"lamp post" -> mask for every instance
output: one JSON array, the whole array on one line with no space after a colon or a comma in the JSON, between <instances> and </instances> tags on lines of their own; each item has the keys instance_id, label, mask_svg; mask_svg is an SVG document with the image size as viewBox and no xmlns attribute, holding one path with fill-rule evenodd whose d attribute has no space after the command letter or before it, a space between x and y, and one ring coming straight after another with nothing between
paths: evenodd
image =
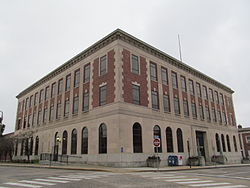
<instances>
[{"instance_id":1,"label":"lamp post","mask_svg":"<svg viewBox=\"0 0 250 188\"><path fill-rule=\"evenodd\" d=\"M58 134L55 139L54 152L54 161L58 161L58 153L59 145L61 142L61 140Z\"/></svg>"},{"instance_id":2,"label":"lamp post","mask_svg":"<svg viewBox=\"0 0 250 188\"><path fill-rule=\"evenodd\" d=\"M3 119L3 111L0 111L0 135L1 137L5 129L5 125L2 123Z\"/></svg>"},{"instance_id":3,"label":"lamp post","mask_svg":"<svg viewBox=\"0 0 250 188\"><path fill-rule=\"evenodd\" d=\"M191 167L190 154L190 142L188 137L187 144L188 153L189 159L189 163L191 169Z\"/></svg>"}]
</instances>

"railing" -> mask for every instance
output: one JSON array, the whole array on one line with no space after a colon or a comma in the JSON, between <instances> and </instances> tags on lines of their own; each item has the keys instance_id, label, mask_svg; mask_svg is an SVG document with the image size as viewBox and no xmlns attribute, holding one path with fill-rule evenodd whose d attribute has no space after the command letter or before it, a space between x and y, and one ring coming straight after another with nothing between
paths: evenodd
<instances>
[{"instance_id":1,"label":"railing","mask_svg":"<svg viewBox=\"0 0 250 188\"><path fill-rule=\"evenodd\" d=\"M59 162L66 163L68 164L68 160L69 156L67 155L62 155L47 153L43 153L41 154L40 155L40 160L44 160L42 161L46 160L52 162L50 161L55 161Z\"/></svg>"}]
</instances>

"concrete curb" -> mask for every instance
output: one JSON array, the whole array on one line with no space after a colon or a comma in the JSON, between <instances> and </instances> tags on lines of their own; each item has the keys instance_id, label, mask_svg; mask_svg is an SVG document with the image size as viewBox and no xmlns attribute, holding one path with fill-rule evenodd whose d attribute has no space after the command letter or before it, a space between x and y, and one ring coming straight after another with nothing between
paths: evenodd
<instances>
[{"instance_id":1,"label":"concrete curb","mask_svg":"<svg viewBox=\"0 0 250 188\"><path fill-rule=\"evenodd\" d=\"M207 169L224 168L241 167L250 166L250 164L244 164L226 165L204 166L193 166L191 169L189 166L169 167L163 167L158 170L154 168L150 168L144 167L146 168L116 168L99 166L95 167L87 167L89 166L84 167L68 166L54 166L34 164L30 164L4 163L0 163L0 166L11 167L17 167L36 168L42 168L53 169L70 170L89 171L111 172L116 173L131 173L150 172L160 172L179 171L185 171L196 170Z\"/></svg>"}]
</instances>

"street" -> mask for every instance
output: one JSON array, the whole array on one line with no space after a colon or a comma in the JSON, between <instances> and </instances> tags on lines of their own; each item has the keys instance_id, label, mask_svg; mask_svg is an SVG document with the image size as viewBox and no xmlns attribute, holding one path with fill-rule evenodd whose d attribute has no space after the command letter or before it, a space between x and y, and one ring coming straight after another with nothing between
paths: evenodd
<instances>
[{"instance_id":1,"label":"street","mask_svg":"<svg viewBox=\"0 0 250 188\"><path fill-rule=\"evenodd\" d=\"M143 187L149 188L154 187L160 188L167 187L195 187L202 188L200 187L219 188L231 188L250 187L250 167L217 168L213 169L188 170L182 171L158 172L142 172L120 173L93 171L65 170L54 169L38 168L12 167L6 167L0 166L0 188L21 188L25 187L30 188L54 187L59 186L63 188L77 188L81 187L86 188L104 187L105 188L132 187L136 188Z\"/></svg>"}]
</instances>

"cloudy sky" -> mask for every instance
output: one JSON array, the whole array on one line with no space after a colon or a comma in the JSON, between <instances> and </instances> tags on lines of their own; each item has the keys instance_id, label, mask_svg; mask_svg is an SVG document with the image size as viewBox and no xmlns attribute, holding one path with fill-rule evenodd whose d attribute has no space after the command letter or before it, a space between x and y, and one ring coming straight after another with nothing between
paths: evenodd
<instances>
[{"instance_id":1,"label":"cloudy sky","mask_svg":"<svg viewBox=\"0 0 250 188\"><path fill-rule=\"evenodd\" d=\"M6 127L5 133L14 131L17 103L16 95L36 81L51 71L114 30L119 28L152 45L174 57L179 58L177 34L181 34L182 54L184 62L230 87L235 91L234 100L237 122L245 127L250 126L249 103L250 89L248 85L250 81L249 71L250 67L250 1L246 0L162 0L107 0L103 1L91 0L49 0L37 1L27 0L17 1L2 0L0 8L0 71L1 75L0 110L4 112L4 123Z\"/></svg>"}]
</instances>

